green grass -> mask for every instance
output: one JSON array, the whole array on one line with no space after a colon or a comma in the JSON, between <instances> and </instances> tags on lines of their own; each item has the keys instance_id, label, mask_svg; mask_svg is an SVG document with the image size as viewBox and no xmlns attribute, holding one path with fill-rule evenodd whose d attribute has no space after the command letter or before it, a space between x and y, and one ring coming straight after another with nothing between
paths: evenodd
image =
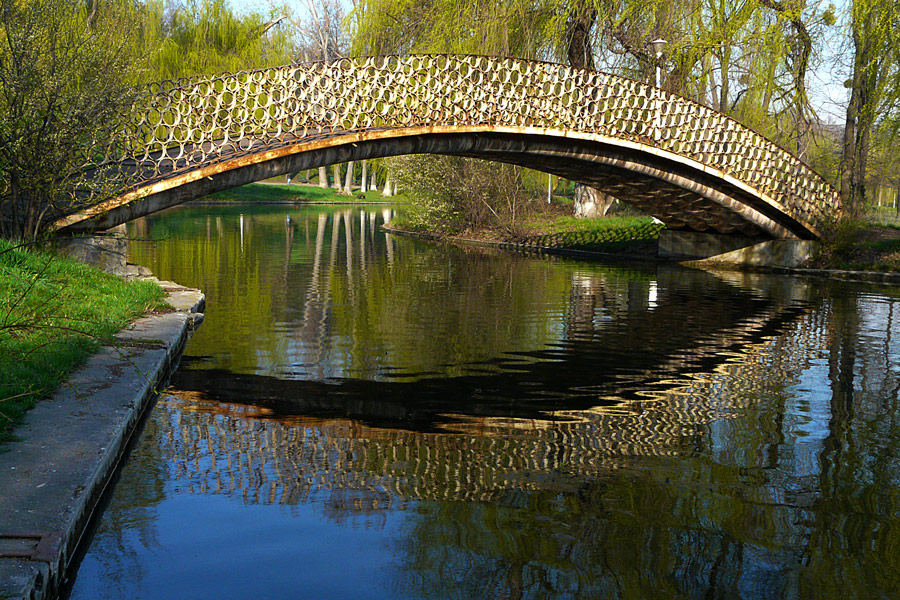
<instances>
[{"instance_id":1,"label":"green grass","mask_svg":"<svg viewBox=\"0 0 900 600\"><path fill-rule=\"evenodd\" d=\"M331 188L320 188L316 186L304 185L265 184L255 183L217 193L206 198L212 200L254 203L277 202L309 202L336 203L355 202L405 202L405 197L401 195L385 197L378 191L372 191L362 194L357 191L350 197Z\"/></svg>"},{"instance_id":2,"label":"green grass","mask_svg":"<svg viewBox=\"0 0 900 600\"><path fill-rule=\"evenodd\" d=\"M589 219L570 217L571 208L558 203L550 207L542 207L514 225L507 227L493 227L489 226L462 231L454 229L455 223L445 227L440 223L425 225L418 223L402 212L394 216L391 226L397 229L452 236L457 235L469 238L473 237L491 241L503 241L529 244L551 248L590 251L645 257L655 256L660 231L666 227L653 221L652 217L644 215L613 216Z\"/></svg>"},{"instance_id":3,"label":"green grass","mask_svg":"<svg viewBox=\"0 0 900 600\"><path fill-rule=\"evenodd\" d=\"M865 210L867 218L878 219L884 219L896 221L900 220L900 214L895 207L868 205Z\"/></svg>"},{"instance_id":4,"label":"green grass","mask_svg":"<svg viewBox=\"0 0 900 600\"><path fill-rule=\"evenodd\" d=\"M24 248L0 239L0 441L9 439L11 429L35 402L56 390L69 374L97 350L101 343L148 309L161 306L164 293L156 284L149 282L128 283L122 279L48 252Z\"/></svg>"},{"instance_id":5,"label":"green grass","mask_svg":"<svg viewBox=\"0 0 900 600\"><path fill-rule=\"evenodd\" d=\"M558 216L551 218L538 216L531 219L525 226L524 241L550 247L604 252L645 254L649 251L655 252L657 239L664 226L653 222L652 217L618 216L590 219L583 219L570 216Z\"/></svg>"}]
</instances>

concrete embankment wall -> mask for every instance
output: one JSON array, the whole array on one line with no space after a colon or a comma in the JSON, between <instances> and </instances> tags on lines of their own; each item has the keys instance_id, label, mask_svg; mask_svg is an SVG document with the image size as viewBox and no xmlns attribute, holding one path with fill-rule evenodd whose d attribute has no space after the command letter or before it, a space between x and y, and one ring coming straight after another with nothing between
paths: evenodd
<instances>
[{"instance_id":1,"label":"concrete embankment wall","mask_svg":"<svg viewBox=\"0 0 900 600\"><path fill-rule=\"evenodd\" d=\"M52 398L40 402L27 414L25 422L13 432L17 439L0 448L0 599L44 599L56 596L86 529L145 412L178 363L191 331L203 320L204 294L169 282L159 282L168 293L167 301L177 310L145 316L115 336L114 342L102 347Z\"/></svg>"}]
</instances>

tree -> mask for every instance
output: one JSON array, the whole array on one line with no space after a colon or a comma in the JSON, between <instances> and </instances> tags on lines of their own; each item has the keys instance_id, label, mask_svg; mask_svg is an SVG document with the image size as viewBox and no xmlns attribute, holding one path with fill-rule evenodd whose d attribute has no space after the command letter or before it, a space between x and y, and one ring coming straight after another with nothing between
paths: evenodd
<instances>
[{"instance_id":1,"label":"tree","mask_svg":"<svg viewBox=\"0 0 900 600\"><path fill-rule=\"evenodd\" d=\"M896 85L900 79L898 72L900 61L898 46L900 42L900 1L853 0L851 4L849 29L852 43L852 73L847 85L850 94L846 115L840 168L841 194L851 214L859 212L866 199L866 175L873 127L880 115L889 115L896 106L900 95Z\"/></svg>"},{"instance_id":2,"label":"tree","mask_svg":"<svg viewBox=\"0 0 900 600\"><path fill-rule=\"evenodd\" d=\"M146 9L147 17L144 29L151 48L158 43L159 49L151 65L152 81L207 74L209 75L290 63L294 57L294 43L289 31L283 24L288 16L275 13L266 16L256 12L239 14L223 0L189 0L185 3L165 2L150 2Z\"/></svg>"},{"instance_id":3,"label":"tree","mask_svg":"<svg viewBox=\"0 0 900 600\"><path fill-rule=\"evenodd\" d=\"M303 61L320 60L334 60L347 54L348 42L342 25L345 15L342 3L338 0L302 0L301 4L308 15L305 19L291 19L301 39L298 52Z\"/></svg>"},{"instance_id":4,"label":"tree","mask_svg":"<svg viewBox=\"0 0 900 600\"><path fill-rule=\"evenodd\" d=\"M0 0L0 182L0 233L5 238L27 239L36 238L45 222L64 211L83 206L116 185L116 177L101 170L87 171L83 166L103 156L110 131L130 109L136 82L142 75L142 61L130 41L129 33L139 26L137 15L130 3L111 3L88 10L84 3L71 0L34 0L26 2Z\"/></svg>"},{"instance_id":5,"label":"tree","mask_svg":"<svg viewBox=\"0 0 900 600\"><path fill-rule=\"evenodd\" d=\"M409 207L408 221L413 226L430 230L456 232L469 228L499 227L514 231L529 206L537 202L536 195L522 185L522 167L504 164L493 164L491 169L483 168L486 161L450 156L435 156L414 155L391 158L391 173L396 179L389 175L386 189L398 184L402 190L411 194L418 200L415 206Z\"/></svg>"},{"instance_id":6,"label":"tree","mask_svg":"<svg viewBox=\"0 0 900 600\"><path fill-rule=\"evenodd\" d=\"M348 42L342 26L345 16L341 2L337 0L302 0L301 3L308 16L304 19L291 18L291 22L299 34L300 40L297 54L303 61L326 60L334 60L347 54ZM319 166L318 170L319 188L328 188L327 166ZM340 189L340 165L333 165L334 185L335 189Z\"/></svg>"}]
</instances>

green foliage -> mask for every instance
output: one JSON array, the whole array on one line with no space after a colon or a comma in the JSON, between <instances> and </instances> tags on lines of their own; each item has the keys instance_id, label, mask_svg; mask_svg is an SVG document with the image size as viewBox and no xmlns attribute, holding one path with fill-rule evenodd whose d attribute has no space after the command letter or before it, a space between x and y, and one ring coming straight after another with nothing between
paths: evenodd
<instances>
[{"instance_id":1,"label":"green foliage","mask_svg":"<svg viewBox=\"0 0 900 600\"><path fill-rule=\"evenodd\" d=\"M256 12L238 12L223 0L190 0L185 3L155 0L146 5L146 36L151 48L160 47L151 64L152 80L170 79L203 74L214 74L289 63L293 58L293 42L290 33L274 14L266 16Z\"/></svg>"},{"instance_id":2,"label":"green foliage","mask_svg":"<svg viewBox=\"0 0 900 600\"><path fill-rule=\"evenodd\" d=\"M359 55L421 52L438 53L468 53L536 58L545 52L548 39L556 37L553 31L558 15L555 2L543 0L495 0L487 2L472 2L461 0L361 0L352 12L352 53Z\"/></svg>"},{"instance_id":3,"label":"green foliage","mask_svg":"<svg viewBox=\"0 0 900 600\"><path fill-rule=\"evenodd\" d=\"M0 0L0 117L0 237L24 239L35 238L46 223L59 215L82 207L122 188L121 174L82 168L103 159L110 136L129 115L139 82L240 70L291 62L294 41L280 21L254 12L238 13L223 0L191 0L186 3L155 0L141 5L123 0L100 4L68 0L39 0L24 2Z\"/></svg>"},{"instance_id":4,"label":"green foliage","mask_svg":"<svg viewBox=\"0 0 900 600\"><path fill-rule=\"evenodd\" d=\"M116 184L86 174L82 166L98 158L96 149L105 139L102 128L115 125L130 106L134 93L133 83L142 75L140 54L131 43L128 33L138 20L130 3L109 3L89 14L84 3L71 0L37 0L26 2L2 0L0 4L0 168L0 236L8 238L30 238L36 236L47 219L84 201L75 190L88 184L96 191Z\"/></svg>"},{"instance_id":5,"label":"green foliage","mask_svg":"<svg viewBox=\"0 0 900 600\"><path fill-rule=\"evenodd\" d=\"M150 307L157 306L164 295L158 285L147 282L128 283L119 278L51 253L0 240L0 440L7 431L35 401L53 392L70 372L84 362L100 343Z\"/></svg>"},{"instance_id":6,"label":"green foliage","mask_svg":"<svg viewBox=\"0 0 900 600\"><path fill-rule=\"evenodd\" d=\"M446 177L449 157L431 157L419 155L396 157L389 161L390 168L400 187L406 190L412 201L402 212L399 220L395 224L414 230L449 233L458 231L464 228L464 220L459 207L454 205L455 190Z\"/></svg>"},{"instance_id":7,"label":"green foliage","mask_svg":"<svg viewBox=\"0 0 900 600\"><path fill-rule=\"evenodd\" d=\"M391 159L390 166L400 188L408 194L412 202L405 215L406 223L413 228L450 233L466 229L495 228L515 232L521 221L539 202L535 194L522 184L521 168L511 165L451 156L428 156L414 155Z\"/></svg>"}]
</instances>

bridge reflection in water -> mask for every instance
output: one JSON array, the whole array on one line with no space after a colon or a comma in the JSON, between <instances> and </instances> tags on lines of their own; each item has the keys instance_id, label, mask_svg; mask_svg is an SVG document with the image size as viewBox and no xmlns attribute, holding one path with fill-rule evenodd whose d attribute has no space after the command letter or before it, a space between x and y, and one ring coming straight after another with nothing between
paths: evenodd
<instances>
[{"instance_id":1,"label":"bridge reflection in water","mask_svg":"<svg viewBox=\"0 0 900 600\"><path fill-rule=\"evenodd\" d=\"M859 590L895 590L900 578L887 565L897 540L898 441L895 433L900 353L893 330L894 300L884 294L765 276L586 265L420 245L374 234L381 212L340 210L318 215L244 215L242 251L234 226L238 215L221 216L218 243L215 217L193 248L175 239L178 253L159 243L153 262L181 277L176 264L203 265L195 250L217 261L244 252L244 292L216 318L231 325L227 336L213 327L198 333L172 393L154 411L137 458L142 477L123 475L128 500L112 503L112 522L137 506L153 506L179 496L221 496L248 505L280 505L292 513L311 509L338 523L378 530L400 511L409 525L390 552L398 560L387 597L595 597L633 594L642 597L772 597L839 596ZM235 340L256 328L259 339L243 355ZM471 304L472 330L457 320L461 303ZM468 346L448 335L457 328L478 339ZM254 312L241 302L262 304L249 327L240 317ZM264 245L276 262L264 263L253 254ZM421 336L416 320L429 321L431 336ZM299 289L292 309L280 303ZM456 352L436 359L438 346ZM481 300L508 291L496 304ZM537 326L536 312L553 326ZM413 313L412 296L424 302Z\"/></svg>"}]
</instances>

